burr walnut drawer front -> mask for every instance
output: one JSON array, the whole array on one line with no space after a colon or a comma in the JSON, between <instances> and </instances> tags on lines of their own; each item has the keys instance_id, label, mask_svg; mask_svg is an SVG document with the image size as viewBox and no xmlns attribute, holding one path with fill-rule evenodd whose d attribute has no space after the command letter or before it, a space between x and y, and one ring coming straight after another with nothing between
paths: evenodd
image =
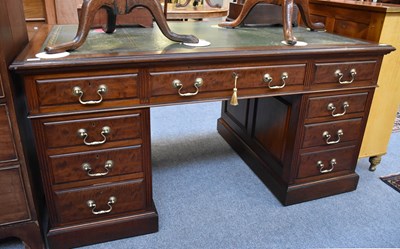
<instances>
[{"instance_id":1,"label":"burr walnut drawer front","mask_svg":"<svg viewBox=\"0 0 400 249\"><path fill-rule=\"evenodd\" d=\"M84 220L103 219L118 214L137 211L145 209L146 205L145 190L145 181L142 179L137 179L128 181L106 184L82 188L62 190L54 192L56 211L59 223L67 223L76 221L83 222Z\"/></svg>"},{"instance_id":2,"label":"burr walnut drawer front","mask_svg":"<svg viewBox=\"0 0 400 249\"><path fill-rule=\"evenodd\" d=\"M357 140L360 138L360 133L362 118L355 118L353 119L331 122L318 123L305 125L304 133L303 146L301 147L305 148L317 146L331 146L336 144L340 144L345 142Z\"/></svg>"},{"instance_id":3,"label":"burr walnut drawer front","mask_svg":"<svg viewBox=\"0 0 400 249\"><path fill-rule=\"evenodd\" d=\"M302 178L314 176L325 175L329 175L329 173L333 173L345 170L351 170L355 167L357 159L356 150L356 145L351 146L317 152L306 153L300 154L299 166L297 178Z\"/></svg>"},{"instance_id":4,"label":"burr walnut drawer front","mask_svg":"<svg viewBox=\"0 0 400 249\"><path fill-rule=\"evenodd\" d=\"M324 63L326 62L316 63L314 68L315 72L314 77L313 84L330 84L332 83L338 86L350 86L348 87L375 85L376 83L375 77L379 69L379 63L375 60L369 60L371 61L336 62Z\"/></svg>"},{"instance_id":5,"label":"burr walnut drawer front","mask_svg":"<svg viewBox=\"0 0 400 249\"><path fill-rule=\"evenodd\" d=\"M33 87L37 88L31 90L36 92L35 99L29 100L32 112L55 112L63 110L71 111L76 110L83 110L97 108L124 106L139 103L138 90L138 73L129 73L131 74L112 75L78 76L73 75L69 78L35 78Z\"/></svg>"},{"instance_id":6,"label":"burr walnut drawer front","mask_svg":"<svg viewBox=\"0 0 400 249\"><path fill-rule=\"evenodd\" d=\"M337 117L346 117L346 114L359 113L363 113L364 111L368 95L368 92L364 92L362 93L349 94L330 96L324 96L312 97L308 99L308 104L306 118L311 118L330 117L333 119Z\"/></svg>"},{"instance_id":7,"label":"burr walnut drawer front","mask_svg":"<svg viewBox=\"0 0 400 249\"><path fill-rule=\"evenodd\" d=\"M141 145L134 145L136 146L131 146L92 151L86 152L66 154L50 156L49 158L53 173L53 181L55 184L92 179L104 179L108 177L115 176L137 173L143 171L143 151Z\"/></svg>"},{"instance_id":8,"label":"burr walnut drawer front","mask_svg":"<svg viewBox=\"0 0 400 249\"><path fill-rule=\"evenodd\" d=\"M292 65L253 66L245 67L233 67L198 69L189 68L185 71L169 68L161 72L150 72L151 94L154 97L165 95L175 95L179 97L184 97L189 98L198 95L210 94L211 97L224 97L232 95L232 90L235 86L235 78L236 80L236 86L239 92L239 97L244 93L246 89L261 89L267 91L276 91L281 90L285 91L286 88L296 86L302 90L305 73L306 64L294 64ZM217 92L219 91L229 91L225 93Z\"/></svg>"},{"instance_id":9,"label":"burr walnut drawer front","mask_svg":"<svg viewBox=\"0 0 400 249\"><path fill-rule=\"evenodd\" d=\"M142 135L142 127L141 112L126 112L123 114L107 114L86 115L83 117L76 117L68 120L57 118L46 119L42 124L47 148L59 148L77 146L81 145L93 148L97 146L111 144L115 142L125 141L140 138Z\"/></svg>"}]
</instances>

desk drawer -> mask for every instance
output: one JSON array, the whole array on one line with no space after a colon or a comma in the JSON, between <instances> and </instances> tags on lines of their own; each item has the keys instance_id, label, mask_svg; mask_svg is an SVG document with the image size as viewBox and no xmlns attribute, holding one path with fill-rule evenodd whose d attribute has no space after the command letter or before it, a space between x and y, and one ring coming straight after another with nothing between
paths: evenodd
<instances>
[{"instance_id":1,"label":"desk drawer","mask_svg":"<svg viewBox=\"0 0 400 249\"><path fill-rule=\"evenodd\" d=\"M66 120L57 118L44 120L42 124L47 148L56 148L77 146L81 145L93 148L103 144L107 144L118 141L131 140L142 137L142 120L141 112L135 111L136 112L126 113L120 115L116 114L102 114L88 115L78 118L75 115L74 118Z\"/></svg>"},{"instance_id":2,"label":"desk drawer","mask_svg":"<svg viewBox=\"0 0 400 249\"><path fill-rule=\"evenodd\" d=\"M363 113L364 111L368 95L368 91L363 93L349 94L342 95L328 96L313 97L309 98L308 103L306 118L312 118L329 117L333 119L340 116L346 117L346 114L357 113Z\"/></svg>"},{"instance_id":3,"label":"desk drawer","mask_svg":"<svg viewBox=\"0 0 400 249\"><path fill-rule=\"evenodd\" d=\"M104 108L107 107L126 106L128 104L135 104L139 103L138 88L138 73L128 73L130 74L111 75L107 75L81 76L72 74L69 78L63 75L63 78L42 78L39 76L34 79L34 84L28 86L34 88L32 91L35 95L31 96L29 101L33 112L51 112L80 110Z\"/></svg>"},{"instance_id":4,"label":"desk drawer","mask_svg":"<svg viewBox=\"0 0 400 249\"><path fill-rule=\"evenodd\" d=\"M66 223L76 221L82 222L95 219L103 219L118 214L137 211L145 209L146 205L145 190L145 182L142 178L135 180L82 188L59 191L55 191L55 199L56 211L59 223ZM92 205L89 208L89 201L92 201Z\"/></svg>"},{"instance_id":5,"label":"desk drawer","mask_svg":"<svg viewBox=\"0 0 400 249\"><path fill-rule=\"evenodd\" d=\"M136 173L143 171L143 166L142 145L135 145L137 146L122 147L115 149L96 150L95 151L50 156L49 159L53 174L53 180L55 184L92 179L104 179L108 177Z\"/></svg>"},{"instance_id":6,"label":"desk drawer","mask_svg":"<svg viewBox=\"0 0 400 249\"><path fill-rule=\"evenodd\" d=\"M213 92L215 97L215 92L222 91L228 91L227 96L231 95L234 87L234 73L238 74L237 83L237 88L239 92L244 89L254 88L258 88L267 92L280 90L285 91L286 88L292 86L302 86L304 81L305 71L305 64L295 64L293 65L256 66L246 67L195 69L190 68L184 71L167 68L172 71L156 72L150 72L151 93L152 97L167 95L175 95L179 98L181 98L178 93L179 89L173 86L173 81L179 81L182 85L181 93L195 93L197 89L194 85L197 78L202 78L202 85L198 87L198 94L202 95ZM280 86L283 84L282 75L288 75L284 80L286 85L283 88L269 89L268 82L264 81L264 76L268 73L271 79L270 86L273 87Z\"/></svg>"},{"instance_id":7,"label":"desk drawer","mask_svg":"<svg viewBox=\"0 0 400 249\"><path fill-rule=\"evenodd\" d=\"M379 69L379 63L374 60L370 61L362 61L346 62L318 63L315 64L315 72L313 84L330 84L332 83L342 87L349 86L353 87L356 86L360 86L375 85L374 77L376 76Z\"/></svg>"},{"instance_id":8,"label":"desk drawer","mask_svg":"<svg viewBox=\"0 0 400 249\"><path fill-rule=\"evenodd\" d=\"M329 176L329 174L345 170L353 170L356 164L357 155L355 155L356 149L356 145L346 147L337 149L327 150L320 152L305 153L300 156L299 166L297 178L302 178L314 176L325 175Z\"/></svg>"},{"instance_id":9,"label":"desk drawer","mask_svg":"<svg viewBox=\"0 0 400 249\"><path fill-rule=\"evenodd\" d=\"M360 137L360 133L362 118L353 119L333 122L328 122L312 124L305 125L304 137L303 142L303 148L318 146L329 146L342 143L344 142L358 140Z\"/></svg>"}]
</instances>

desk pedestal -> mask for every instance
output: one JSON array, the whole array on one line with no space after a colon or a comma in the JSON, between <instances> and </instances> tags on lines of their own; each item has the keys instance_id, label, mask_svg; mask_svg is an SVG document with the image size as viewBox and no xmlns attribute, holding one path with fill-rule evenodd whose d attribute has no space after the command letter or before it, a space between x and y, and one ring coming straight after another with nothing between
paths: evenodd
<instances>
[{"instance_id":1,"label":"desk pedestal","mask_svg":"<svg viewBox=\"0 0 400 249\"><path fill-rule=\"evenodd\" d=\"M318 117L309 110L321 101L328 103L343 97L354 98L370 103L373 91L328 96L326 94L268 98L241 100L239 106L233 107L224 102L222 109L222 116L218 121L218 131L222 136L284 205L289 205L349 191L356 190L359 177L355 172L356 161L360 146L360 133L351 131L353 126L364 130L366 113L362 112L351 114L348 119L333 117ZM338 126L343 134L339 133L331 136L332 140L324 138L323 133L329 133L334 134Z\"/></svg>"}]
</instances>

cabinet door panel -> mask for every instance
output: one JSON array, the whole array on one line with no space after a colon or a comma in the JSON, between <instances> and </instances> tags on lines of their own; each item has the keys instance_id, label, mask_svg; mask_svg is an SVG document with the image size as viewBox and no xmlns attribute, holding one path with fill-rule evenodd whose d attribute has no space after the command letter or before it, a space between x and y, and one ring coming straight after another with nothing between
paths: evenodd
<instances>
[{"instance_id":1,"label":"cabinet door panel","mask_svg":"<svg viewBox=\"0 0 400 249\"><path fill-rule=\"evenodd\" d=\"M0 222L2 225L16 221L26 220L30 218L29 212L27 208L27 203L24 190L23 184L18 165L10 168L0 170L0 197Z\"/></svg>"},{"instance_id":2,"label":"cabinet door panel","mask_svg":"<svg viewBox=\"0 0 400 249\"><path fill-rule=\"evenodd\" d=\"M17 159L17 156L13 139L11 125L8 114L7 106L3 104L4 105L0 105L0 139L1 143L0 156L0 162L3 161L12 161Z\"/></svg>"},{"instance_id":3,"label":"cabinet door panel","mask_svg":"<svg viewBox=\"0 0 400 249\"><path fill-rule=\"evenodd\" d=\"M79 5L84 1L80 0L68 0L70 1L62 0L56 0L54 1L57 20L57 24L73 24L78 23L78 14L77 9Z\"/></svg>"},{"instance_id":4,"label":"cabinet door panel","mask_svg":"<svg viewBox=\"0 0 400 249\"><path fill-rule=\"evenodd\" d=\"M5 97L3 87L2 78L0 74L0 98L4 98Z\"/></svg>"}]
</instances>

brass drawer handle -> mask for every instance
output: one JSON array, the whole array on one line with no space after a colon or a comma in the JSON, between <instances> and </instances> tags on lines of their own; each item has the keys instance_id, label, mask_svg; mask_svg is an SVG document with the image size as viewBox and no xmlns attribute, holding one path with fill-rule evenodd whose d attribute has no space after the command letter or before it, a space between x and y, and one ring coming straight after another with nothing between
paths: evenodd
<instances>
[{"instance_id":1,"label":"brass drawer handle","mask_svg":"<svg viewBox=\"0 0 400 249\"><path fill-rule=\"evenodd\" d=\"M339 78L338 80L340 84L351 84L355 79L355 77L357 73L355 69L354 68L350 70L350 72L351 80L349 81L342 81L342 79L344 75L339 69L335 71L335 76Z\"/></svg>"},{"instance_id":2,"label":"brass drawer handle","mask_svg":"<svg viewBox=\"0 0 400 249\"><path fill-rule=\"evenodd\" d=\"M332 170L333 172L334 167L337 163L335 158L334 158L330 160L329 165L330 163L330 168L328 169L322 169L324 168L324 164L320 161L317 162L317 166L322 174L331 172Z\"/></svg>"},{"instance_id":3,"label":"brass drawer handle","mask_svg":"<svg viewBox=\"0 0 400 249\"><path fill-rule=\"evenodd\" d=\"M116 203L117 199L115 198L117 197L111 196L108 201L107 204L109 207L110 208L106 210L102 210L96 211L95 208L96 208L96 204L94 200L88 200L87 203L88 207L92 209L91 212L95 215L97 215L109 213L112 211L112 205Z\"/></svg>"},{"instance_id":4,"label":"brass drawer handle","mask_svg":"<svg viewBox=\"0 0 400 249\"><path fill-rule=\"evenodd\" d=\"M281 78L282 83L281 85L271 86L273 79L269 74L265 74L263 78L264 82L267 83L268 83L268 87L271 89L279 89L284 88L286 84L285 80L288 79L288 74L289 73L286 72L282 73Z\"/></svg>"},{"instance_id":5,"label":"brass drawer handle","mask_svg":"<svg viewBox=\"0 0 400 249\"><path fill-rule=\"evenodd\" d=\"M337 132L337 138L338 136L337 140L333 141L329 141L331 137L331 136L328 131L324 131L323 133L323 137L325 140L327 145L328 144L336 144L340 142L340 139L343 134L344 134L342 129L339 129Z\"/></svg>"},{"instance_id":6,"label":"brass drawer handle","mask_svg":"<svg viewBox=\"0 0 400 249\"><path fill-rule=\"evenodd\" d=\"M83 163L82 165L82 169L87 172L87 175L91 177L95 177L104 176L108 174L113 166L113 161L111 160L107 160L104 166L106 172L98 173L91 173L91 171L92 169L90 164L88 163Z\"/></svg>"},{"instance_id":7,"label":"brass drawer handle","mask_svg":"<svg viewBox=\"0 0 400 249\"><path fill-rule=\"evenodd\" d=\"M86 129L79 129L78 132L77 131L79 137L83 138L83 141L85 145L91 146L103 144L107 141L106 135L110 133L110 127L106 126L105 126L102 128L101 135L103 138L103 140L101 141L88 142L86 141L88 137L88 133L87 133Z\"/></svg>"},{"instance_id":8,"label":"brass drawer handle","mask_svg":"<svg viewBox=\"0 0 400 249\"><path fill-rule=\"evenodd\" d=\"M73 95L75 96L79 96L79 102L83 105L93 105L101 103L103 100L103 96L101 95L107 92L107 88L106 85L100 85L98 88L97 93L100 97L100 99L98 100L83 101L82 98L84 94L84 93L80 87L79 86L75 86L73 89Z\"/></svg>"},{"instance_id":9,"label":"brass drawer handle","mask_svg":"<svg viewBox=\"0 0 400 249\"><path fill-rule=\"evenodd\" d=\"M177 79L173 80L172 85L174 88L178 88L178 94L183 97L193 96L197 95L199 91L199 86L200 88L203 84L203 79L201 78L196 78L194 85L195 89L196 87L196 92L192 93L181 93L181 91L183 87L183 85L180 80Z\"/></svg>"},{"instance_id":10,"label":"brass drawer handle","mask_svg":"<svg viewBox=\"0 0 400 249\"><path fill-rule=\"evenodd\" d=\"M333 112L330 114L334 117L337 117L345 115L348 107L349 107L349 103L346 101L342 103L343 112L341 113L335 113L336 109L336 108L333 103L329 103L327 107L328 110Z\"/></svg>"}]
</instances>

